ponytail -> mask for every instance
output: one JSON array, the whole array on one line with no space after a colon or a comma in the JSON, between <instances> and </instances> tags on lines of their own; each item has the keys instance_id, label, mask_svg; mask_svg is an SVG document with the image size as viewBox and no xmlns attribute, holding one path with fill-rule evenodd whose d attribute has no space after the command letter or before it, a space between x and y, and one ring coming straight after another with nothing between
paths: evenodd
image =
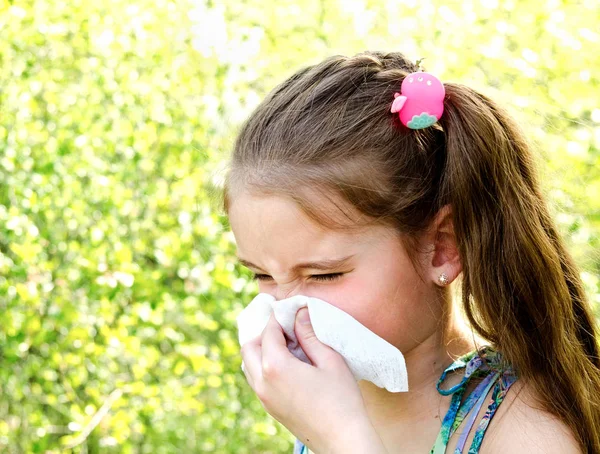
<instances>
[{"instance_id":1,"label":"ponytail","mask_svg":"<svg viewBox=\"0 0 600 454\"><path fill-rule=\"evenodd\" d=\"M446 134L447 160L440 187L440 204L450 203L453 208L453 219L463 267L462 295L465 312L474 329L497 346L522 379L531 385L544 408L564 421L572 430L585 452L600 453L600 362L596 328L577 269L558 233L543 199L535 173L531 153L524 137L514 122L490 99L462 85L447 83L446 88L445 111L439 122Z\"/></svg>"}]
</instances>

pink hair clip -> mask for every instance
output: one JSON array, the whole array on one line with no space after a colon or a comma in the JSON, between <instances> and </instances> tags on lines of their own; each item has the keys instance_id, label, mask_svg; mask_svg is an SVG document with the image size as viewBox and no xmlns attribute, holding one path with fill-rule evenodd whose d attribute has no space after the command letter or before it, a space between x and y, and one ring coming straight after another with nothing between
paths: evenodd
<instances>
[{"instance_id":1,"label":"pink hair clip","mask_svg":"<svg viewBox=\"0 0 600 454\"><path fill-rule=\"evenodd\" d=\"M399 119L406 126L411 129L422 129L430 126L437 122L442 115L444 108L443 102L445 95L445 90L443 85L439 79L430 73L418 71L410 74L405 77L401 85L401 93L394 93L395 99L391 108L392 113L399 112Z\"/></svg>"}]
</instances>

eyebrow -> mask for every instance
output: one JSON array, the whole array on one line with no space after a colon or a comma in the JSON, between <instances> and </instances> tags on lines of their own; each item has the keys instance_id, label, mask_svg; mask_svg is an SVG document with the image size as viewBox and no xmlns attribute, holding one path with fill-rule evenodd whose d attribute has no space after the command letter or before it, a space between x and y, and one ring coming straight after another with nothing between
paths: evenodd
<instances>
[{"instance_id":1,"label":"eyebrow","mask_svg":"<svg viewBox=\"0 0 600 454\"><path fill-rule=\"evenodd\" d=\"M355 255L350 255L337 259L333 259L310 262L300 263L295 265L292 269L293 271L297 271L301 269L314 269L326 271L329 270L339 268L345 265ZM238 257L239 262L243 265L249 268L254 268L264 272L262 268L244 259Z\"/></svg>"}]
</instances>

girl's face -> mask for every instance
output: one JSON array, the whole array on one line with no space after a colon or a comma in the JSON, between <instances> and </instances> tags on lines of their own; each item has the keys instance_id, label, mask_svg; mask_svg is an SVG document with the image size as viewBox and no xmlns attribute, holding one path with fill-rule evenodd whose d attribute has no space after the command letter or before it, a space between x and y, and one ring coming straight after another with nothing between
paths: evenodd
<instances>
[{"instance_id":1,"label":"girl's face","mask_svg":"<svg viewBox=\"0 0 600 454\"><path fill-rule=\"evenodd\" d=\"M417 273L396 231L390 227L374 226L349 232L334 231L323 228L306 216L292 200L276 196L257 196L243 192L234 199L229 211L230 224L237 244L240 261L257 275L260 292L272 294L278 300L298 294L321 299L339 308L405 353L421 343L438 328L437 322L441 317L442 306L437 300L433 283L424 283Z\"/></svg>"}]
</instances>

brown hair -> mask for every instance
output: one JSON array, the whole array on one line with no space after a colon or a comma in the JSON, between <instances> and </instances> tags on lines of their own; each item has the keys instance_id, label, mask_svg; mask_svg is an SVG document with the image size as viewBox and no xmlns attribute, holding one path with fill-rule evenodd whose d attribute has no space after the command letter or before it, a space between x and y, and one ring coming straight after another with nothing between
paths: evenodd
<instances>
[{"instance_id":1,"label":"brown hair","mask_svg":"<svg viewBox=\"0 0 600 454\"><path fill-rule=\"evenodd\" d=\"M388 223L413 239L427 227L440 208L449 203L463 268L462 295L464 309L474 329L497 348L540 397L542 406L568 424L586 452L600 453L600 360L597 334L578 271L554 225L538 184L530 148L513 120L489 98L463 85L446 82L445 112L436 126L420 130L408 130L389 109L404 77L419 69L399 53L365 52L352 57L336 56L301 70L275 88L250 116L238 135L226 180L224 210L240 188L290 195L309 216L325 225L342 227L313 201L315 193L342 201L373 222Z\"/></svg>"}]
</instances>

